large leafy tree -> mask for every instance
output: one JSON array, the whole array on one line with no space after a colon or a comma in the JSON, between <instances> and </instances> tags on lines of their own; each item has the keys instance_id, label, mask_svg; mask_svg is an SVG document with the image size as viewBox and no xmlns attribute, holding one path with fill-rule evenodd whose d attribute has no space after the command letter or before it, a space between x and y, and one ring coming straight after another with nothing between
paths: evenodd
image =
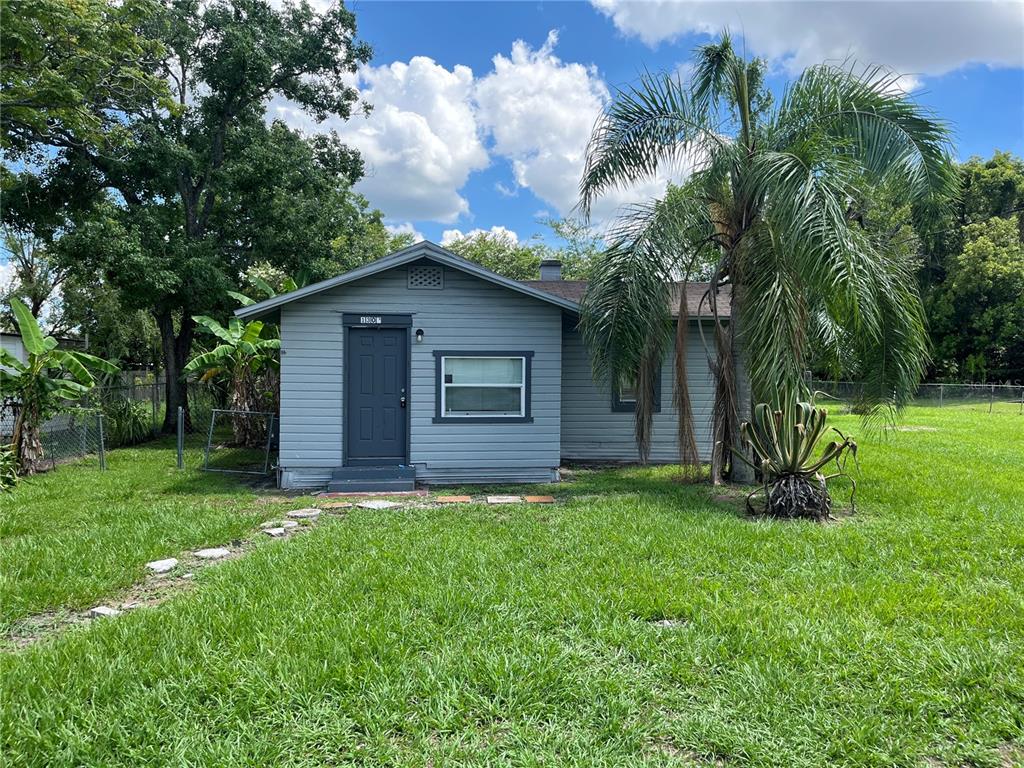
<instances>
[{"instance_id":1,"label":"large leafy tree","mask_svg":"<svg viewBox=\"0 0 1024 768\"><path fill-rule=\"evenodd\" d=\"M964 189L960 200L927 244L923 280L935 354L933 374L942 379L984 381L988 379L1021 381L1024 375L1024 161L1008 153L996 152L991 159L972 158L958 168Z\"/></svg>"},{"instance_id":2,"label":"large leafy tree","mask_svg":"<svg viewBox=\"0 0 1024 768\"><path fill-rule=\"evenodd\" d=\"M539 278L540 262L545 259L556 259L561 260L563 279L585 279L593 259L599 251L598 239L591 230L582 223L571 219L545 221L555 236L562 241L559 247L549 245L539 238L521 242L512 233L499 231L469 233L446 243L445 247L458 255L505 276L517 280L531 280Z\"/></svg>"},{"instance_id":3,"label":"large leafy tree","mask_svg":"<svg viewBox=\"0 0 1024 768\"><path fill-rule=\"evenodd\" d=\"M637 428L641 450L649 432L654 370L672 336L668 298L674 280L685 279L710 251L715 259L710 306L716 308L723 285L731 289L731 321L717 324L715 359L718 381L714 431L719 446L712 469L718 479L733 447L739 447L738 424L749 419L752 401L777 402L783 392L796 391L811 350L852 356L864 379L868 408L901 408L913 394L929 357L924 315L912 265L855 221L856 202L880 187L911 204L921 219L941 213L957 189L957 177L948 159L948 129L898 89L896 76L879 69L856 70L826 65L807 68L774 102L764 83L765 63L740 57L725 34L719 42L699 48L689 85L674 75L649 75L615 95L593 133L581 186L581 205L584 212L607 189L644 180L670 164L685 161L696 169L672 197L634 207L611 232L612 245L595 268L584 304L583 327L598 376L638 376ZM680 443L684 461L694 460L689 404L680 402ZM746 482L752 475L743 462L732 462L732 478ZM677 397L685 391L685 358L676 364ZM678 352L687 320L682 312L675 327Z\"/></svg>"},{"instance_id":4,"label":"large leafy tree","mask_svg":"<svg viewBox=\"0 0 1024 768\"><path fill-rule=\"evenodd\" d=\"M61 152L56 164L64 176L89 179L101 196L104 215L90 217L76 232L83 242L101 245L97 248L66 248L81 273L101 273L107 283L118 291L125 310L147 310L159 330L168 406L164 430L172 430L177 406L188 406L183 368L190 355L196 326L193 315L227 311L227 293L250 264L267 260L294 272L303 262L331 260L335 255L331 245L351 223L371 216L364 201L349 191L363 170L358 154L344 147L334 134L304 135L278 122L267 123L268 104L274 99L287 100L290 108L316 122L330 116L348 118L359 97L347 78L370 56L369 47L355 40L355 17L339 3L318 14L305 2L272 3L265 0L168 0L144 29L162 48L152 70L168 82L175 103L172 109L156 98L139 114L126 115L120 130L127 136L115 151L95 151L57 135L46 139Z\"/></svg>"},{"instance_id":5,"label":"large leafy tree","mask_svg":"<svg viewBox=\"0 0 1024 768\"><path fill-rule=\"evenodd\" d=\"M170 95L165 81L155 70L162 53L160 43L142 32L160 8L154 0L2 0L0 7L0 145L9 156L35 155L41 146L57 144L79 148L113 148L124 135L121 130L125 117L151 109L155 103L168 108Z\"/></svg>"},{"instance_id":6,"label":"large leafy tree","mask_svg":"<svg viewBox=\"0 0 1024 768\"><path fill-rule=\"evenodd\" d=\"M59 349L55 337L44 334L28 307L20 299L14 298L9 302L27 354L27 361L22 361L0 348L0 399L12 401L17 409L12 441L17 462L22 473L32 474L40 469L44 456L39 430L42 424L66 406L89 392L95 383L93 372L116 373L118 368L110 362L81 351Z\"/></svg>"}]
</instances>

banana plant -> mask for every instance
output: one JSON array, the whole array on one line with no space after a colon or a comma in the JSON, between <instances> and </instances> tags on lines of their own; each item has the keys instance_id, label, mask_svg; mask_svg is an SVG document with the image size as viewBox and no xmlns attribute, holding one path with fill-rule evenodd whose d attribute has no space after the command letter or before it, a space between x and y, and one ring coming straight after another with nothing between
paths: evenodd
<instances>
[{"instance_id":1,"label":"banana plant","mask_svg":"<svg viewBox=\"0 0 1024 768\"><path fill-rule=\"evenodd\" d=\"M296 277L285 276L281 284L281 291L277 290L265 280L252 274L247 278L259 292L263 295L262 299L255 299L238 291L227 291L227 294L239 302L242 307L250 306L261 300L272 298L282 294L289 293L307 285L311 282L310 274L305 270L301 270Z\"/></svg>"},{"instance_id":2,"label":"banana plant","mask_svg":"<svg viewBox=\"0 0 1024 768\"><path fill-rule=\"evenodd\" d=\"M119 368L111 362L81 351L59 349L57 339L45 334L24 302L12 297L10 304L27 356L23 362L5 350L0 350L0 399L13 402L17 412L12 439L12 445L19 470L24 474L33 474L41 469L44 457L40 434L42 424L87 394L97 384L92 372L117 373Z\"/></svg>"},{"instance_id":3,"label":"banana plant","mask_svg":"<svg viewBox=\"0 0 1024 768\"><path fill-rule=\"evenodd\" d=\"M252 321L244 324L236 318L231 319L227 327L207 316L192 317L200 328L220 339L220 343L212 350L199 354L185 366L184 372L188 374L201 373L200 380L207 381L213 378L225 379L229 385L231 394L232 424L235 442L239 445L257 447L265 440L264 421L255 414L262 411L257 383L260 373L278 368L277 352L280 348L280 338L264 338L264 322Z\"/></svg>"},{"instance_id":4,"label":"banana plant","mask_svg":"<svg viewBox=\"0 0 1024 768\"><path fill-rule=\"evenodd\" d=\"M783 398L781 407L775 408L767 403L759 403L754 407L751 420L740 425L741 445L749 448L755 458L752 462L742 451L734 451L735 456L760 473L762 488L754 491L747 498L748 511L755 512L751 499L762 491L765 497L763 512L771 516L788 518L803 517L819 520L829 519L831 512L831 498L827 488L828 481L840 476L849 477L845 471L845 457L852 456L856 462L857 443L835 428L831 429L839 437L828 442L819 454L816 449L826 430L827 410L812 402L804 402L787 393ZM826 467L834 462L836 470L826 475Z\"/></svg>"}]
</instances>

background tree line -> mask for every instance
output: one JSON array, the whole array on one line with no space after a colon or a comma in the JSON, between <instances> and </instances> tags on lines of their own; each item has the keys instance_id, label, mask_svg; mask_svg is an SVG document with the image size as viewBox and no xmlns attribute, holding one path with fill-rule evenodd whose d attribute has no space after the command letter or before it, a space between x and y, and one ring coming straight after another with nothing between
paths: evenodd
<instances>
[{"instance_id":1,"label":"background tree line","mask_svg":"<svg viewBox=\"0 0 1024 768\"><path fill-rule=\"evenodd\" d=\"M961 191L950 212L938 221L916 225L910 207L883 196L864 201L861 208L850 213L877 238L884 238L907 259L916 261L932 346L927 378L933 381L983 383L1024 383L1024 160L998 149L990 159L973 157L957 166ZM837 372L842 377L853 372L842 370Z\"/></svg>"}]
</instances>

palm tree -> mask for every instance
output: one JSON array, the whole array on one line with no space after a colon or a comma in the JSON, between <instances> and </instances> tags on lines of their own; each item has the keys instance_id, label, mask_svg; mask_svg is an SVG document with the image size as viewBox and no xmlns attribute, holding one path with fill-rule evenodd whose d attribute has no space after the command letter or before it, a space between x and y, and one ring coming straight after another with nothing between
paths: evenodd
<instances>
[{"instance_id":1,"label":"palm tree","mask_svg":"<svg viewBox=\"0 0 1024 768\"><path fill-rule=\"evenodd\" d=\"M811 350L828 362L853 361L865 381L865 407L873 416L897 412L915 392L928 357L924 314L912 267L883 241L858 223L860 207L881 191L911 204L920 221L940 215L956 192L957 178L949 156L949 130L898 88L898 77L877 67L863 70L826 65L809 68L786 87L776 105L764 84L765 62L737 55L726 32L717 43L699 47L689 86L673 75L645 75L637 85L618 91L597 123L587 150L580 206L585 215L603 192L650 178L669 165L694 167L686 182L662 199L630 207L609 232L610 247L597 264L583 304L582 328L599 379L631 375L647 381L673 335L667 302L674 281L687 281L699 264L712 264L712 288L706 298L716 319L712 360L717 378L712 475L716 483L724 474L754 400L777 404L781 393L799 391L802 371ZM642 454L649 441L652 387L638 388L637 435ZM695 460L688 402L680 405L680 445L683 462ZM718 301L724 286L732 292L729 323L719 318ZM731 479L746 482L753 478L744 462L731 462ZM685 357L676 364L677 400L685 395ZM685 336L686 318L682 311L676 325L677 350Z\"/></svg>"},{"instance_id":2,"label":"palm tree","mask_svg":"<svg viewBox=\"0 0 1024 768\"><path fill-rule=\"evenodd\" d=\"M230 408L232 412L232 425L235 442L242 446L258 447L266 438L262 420L253 418L252 414L262 411L258 384L261 371L278 366L277 352L280 348L280 338L263 338L264 324L260 320L244 323L232 317L227 328L208 316L194 316L193 320L208 332L219 338L221 343L211 350L197 355L184 368L185 373L202 372L202 381L220 377L227 380L230 387Z\"/></svg>"},{"instance_id":3,"label":"palm tree","mask_svg":"<svg viewBox=\"0 0 1024 768\"><path fill-rule=\"evenodd\" d=\"M44 455L40 434L41 426L67 406L87 394L96 385L92 370L115 374L119 369L113 363L80 351L58 349L57 339L44 333L27 305L18 298L11 298L10 305L27 355L24 362L0 348L0 400L12 400L17 410L12 440L16 463L23 473L31 475L40 469Z\"/></svg>"}]
</instances>

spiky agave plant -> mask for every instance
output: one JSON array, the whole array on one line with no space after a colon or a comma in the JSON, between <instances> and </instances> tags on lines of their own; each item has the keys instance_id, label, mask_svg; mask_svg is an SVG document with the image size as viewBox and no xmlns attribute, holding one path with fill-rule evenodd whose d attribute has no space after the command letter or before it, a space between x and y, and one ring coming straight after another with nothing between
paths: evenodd
<instances>
[{"instance_id":1,"label":"spiky agave plant","mask_svg":"<svg viewBox=\"0 0 1024 768\"><path fill-rule=\"evenodd\" d=\"M751 421L740 423L741 444L753 453L754 461L750 461L741 451L734 452L737 458L747 463L761 474L762 487L747 496L748 511L757 512L750 500L759 493L764 493L764 506L761 512L773 517L824 520L831 516L832 500L827 488L828 481L839 476L848 476L845 471L845 458L852 455L856 461L857 443L837 429L832 427L839 439L830 441L819 455L815 450L826 429L827 411L811 402L800 402L788 397L781 408L774 408L766 402L754 407ZM834 462L836 471L825 475L825 467Z\"/></svg>"}]
</instances>

